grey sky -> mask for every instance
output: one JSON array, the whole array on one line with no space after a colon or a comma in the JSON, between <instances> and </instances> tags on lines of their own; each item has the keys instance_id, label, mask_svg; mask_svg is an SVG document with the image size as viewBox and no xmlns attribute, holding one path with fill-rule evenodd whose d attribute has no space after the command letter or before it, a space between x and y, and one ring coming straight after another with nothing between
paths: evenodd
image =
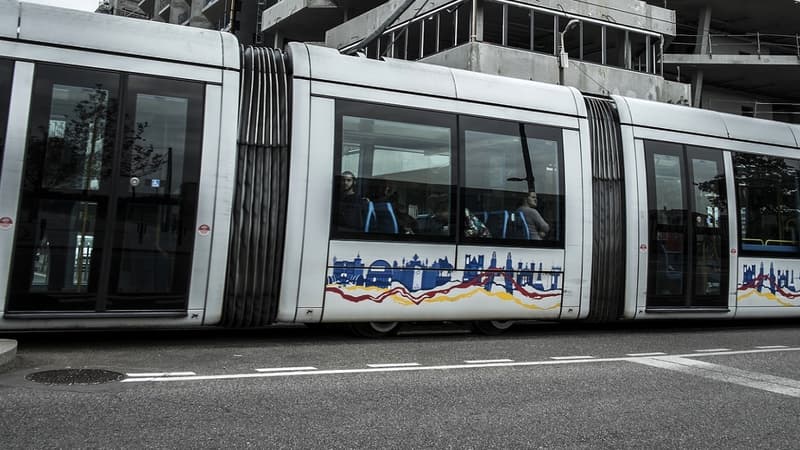
<instances>
[{"instance_id":1,"label":"grey sky","mask_svg":"<svg viewBox=\"0 0 800 450\"><path fill-rule=\"evenodd\" d=\"M100 1L96 0L24 0L24 1L62 7L88 11L95 11Z\"/></svg>"}]
</instances>

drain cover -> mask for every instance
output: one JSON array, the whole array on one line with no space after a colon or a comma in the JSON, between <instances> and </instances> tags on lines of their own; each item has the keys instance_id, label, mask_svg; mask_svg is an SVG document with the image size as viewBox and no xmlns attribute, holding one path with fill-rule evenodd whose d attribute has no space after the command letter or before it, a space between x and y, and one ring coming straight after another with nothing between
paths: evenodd
<instances>
[{"instance_id":1,"label":"drain cover","mask_svg":"<svg viewBox=\"0 0 800 450\"><path fill-rule=\"evenodd\" d=\"M120 373L101 369L60 369L58 370L52 370L33 373L26 376L27 380L39 383L55 385L83 385L102 384L123 379L124 375Z\"/></svg>"}]
</instances>

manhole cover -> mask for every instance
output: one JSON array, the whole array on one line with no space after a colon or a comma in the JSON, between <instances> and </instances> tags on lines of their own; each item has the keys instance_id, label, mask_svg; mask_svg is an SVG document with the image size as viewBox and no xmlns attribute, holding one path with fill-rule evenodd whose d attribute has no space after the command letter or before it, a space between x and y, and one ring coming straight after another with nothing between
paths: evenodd
<instances>
[{"instance_id":1,"label":"manhole cover","mask_svg":"<svg viewBox=\"0 0 800 450\"><path fill-rule=\"evenodd\" d=\"M58 370L52 370L33 373L26 376L26 379L34 382L55 385L81 385L102 384L123 379L124 375L120 373L101 369L60 369Z\"/></svg>"}]
</instances>

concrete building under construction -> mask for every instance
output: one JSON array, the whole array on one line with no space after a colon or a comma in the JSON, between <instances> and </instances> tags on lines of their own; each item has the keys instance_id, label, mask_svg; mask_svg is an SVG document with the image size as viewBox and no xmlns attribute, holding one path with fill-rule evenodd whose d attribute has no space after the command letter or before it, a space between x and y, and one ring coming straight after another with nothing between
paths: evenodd
<instances>
[{"instance_id":1,"label":"concrete building under construction","mask_svg":"<svg viewBox=\"0 0 800 450\"><path fill-rule=\"evenodd\" d=\"M374 58L400 58L506 76L574 86L584 92L601 95L616 94L699 107L781 121L800 122L800 88L795 81L800 77L800 42L799 33L800 3L794 0L773 0L757 3L714 0L363 0L140 0L137 6L148 19L233 31L243 43L281 47L288 41L312 42Z\"/></svg>"}]
</instances>

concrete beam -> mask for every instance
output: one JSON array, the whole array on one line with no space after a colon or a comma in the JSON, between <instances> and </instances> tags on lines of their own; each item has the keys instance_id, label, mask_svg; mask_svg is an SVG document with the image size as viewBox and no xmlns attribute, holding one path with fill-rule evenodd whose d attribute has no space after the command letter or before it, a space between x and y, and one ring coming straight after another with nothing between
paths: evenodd
<instances>
[{"instance_id":1,"label":"concrete beam","mask_svg":"<svg viewBox=\"0 0 800 450\"><path fill-rule=\"evenodd\" d=\"M339 8L337 4L329 0L282 0L264 11L262 15L262 27L261 31L272 31L272 28L279 27L282 22L307 8L312 9L318 9L322 8L329 9L335 9Z\"/></svg>"},{"instance_id":2,"label":"concrete beam","mask_svg":"<svg viewBox=\"0 0 800 450\"><path fill-rule=\"evenodd\" d=\"M678 54L668 53L663 56L664 65L680 65L684 66L688 65L701 67L706 66L733 65L751 65L774 66L800 66L800 58L792 55L729 55L723 54L709 55L687 54Z\"/></svg>"},{"instance_id":3,"label":"concrete beam","mask_svg":"<svg viewBox=\"0 0 800 450\"><path fill-rule=\"evenodd\" d=\"M462 45L424 58L422 62L521 79L525 79L556 84L559 78L558 61L555 56L477 42ZM665 80L660 76L612 67L572 60L565 72L565 85L575 87L583 92L604 95L614 94L657 101L679 104L689 104L691 90L689 85Z\"/></svg>"}]
</instances>

